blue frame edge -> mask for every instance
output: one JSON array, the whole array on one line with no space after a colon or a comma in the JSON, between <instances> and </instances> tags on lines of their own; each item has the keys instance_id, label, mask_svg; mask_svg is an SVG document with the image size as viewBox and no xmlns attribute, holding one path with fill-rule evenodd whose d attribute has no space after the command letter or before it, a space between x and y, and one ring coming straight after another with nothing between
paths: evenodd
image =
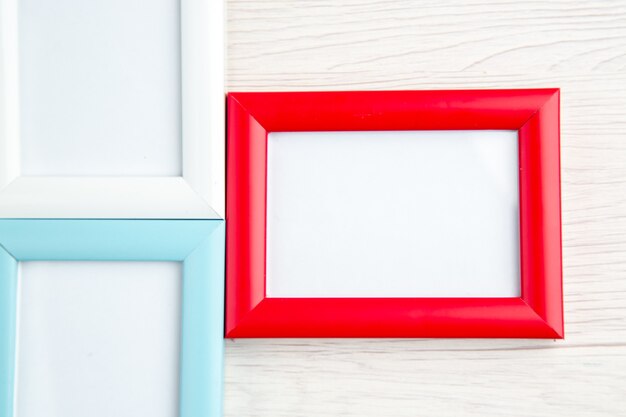
<instances>
[{"instance_id":1,"label":"blue frame edge","mask_svg":"<svg viewBox=\"0 0 626 417\"><path fill-rule=\"evenodd\" d=\"M179 393L179 417L221 417L223 408L223 359L225 226L223 220L132 220L42 219L0 219L0 417L14 417L14 395L18 262L33 260L179 261L183 262L181 346Z\"/></svg>"},{"instance_id":2,"label":"blue frame edge","mask_svg":"<svg viewBox=\"0 0 626 417\"><path fill-rule=\"evenodd\" d=\"M3 247L0 247L0 417L13 417L13 391L15 372L16 313L17 291L17 260L10 255Z\"/></svg>"}]
</instances>

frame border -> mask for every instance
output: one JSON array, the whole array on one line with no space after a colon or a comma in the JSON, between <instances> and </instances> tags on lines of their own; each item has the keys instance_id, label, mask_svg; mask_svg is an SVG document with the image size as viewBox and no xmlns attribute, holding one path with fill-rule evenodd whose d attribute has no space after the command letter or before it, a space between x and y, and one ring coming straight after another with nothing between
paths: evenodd
<instances>
[{"instance_id":1,"label":"frame border","mask_svg":"<svg viewBox=\"0 0 626 417\"><path fill-rule=\"evenodd\" d=\"M515 90L473 90L261 93L230 93L228 97L227 192L226 337L401 337L564 338L562 290L560 176L559 89L519 89ZM482 129L517 130L519 137L521 297L515 298L267 298L265 293L267 136L269 132L287 131L432 130L478 130Z\"/></svg>"},{"instance_id":2,"label":"frame border","mask_svg":"<svg viewBox=\"0 0 626 417\"><path fill-rule=\"evenodd\" d=\"M181 0L180 12L181 22L182 175L177 177L22 176L20 169L19 73L18 0L0 0L0 217L7 218L178 218L221 219L225 216L224 71L224 0Z\"/></svg>"},{"instance_id":3,"label":"frame border","mask_svg":"<svg viewBox=\"0 0 626 417\"><path fill-rule=\"evenodd\" d=\"M179 395L179 412L181 417L222 416L224 296L224 222L220 220L77 220L1 219L0 224L0 417L13 417L14 410L18 265L20 261L40 260L127 261L183 261L181 341Z\"/></svg>"}]
</instances>

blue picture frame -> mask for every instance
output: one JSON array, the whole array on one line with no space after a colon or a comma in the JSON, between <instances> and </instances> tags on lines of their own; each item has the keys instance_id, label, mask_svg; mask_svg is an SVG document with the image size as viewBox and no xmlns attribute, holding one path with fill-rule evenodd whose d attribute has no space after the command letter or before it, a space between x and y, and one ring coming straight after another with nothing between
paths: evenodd
<instances>
[{"instance_id":1,"label":"blue picture frame","mask_svg":"<svg viewBox=\"0 0 626 417\"><path fill-rule=\"evenodd\" d=\"M183 261L181 344L179 394L179 417L218 417L222 414L224 296L224 265L225 229L223 220L152 220L0 219L0 417L13 417L14 400L18 267L19 261L49 260L69 261Z\"/></svg>"}]
</instances>

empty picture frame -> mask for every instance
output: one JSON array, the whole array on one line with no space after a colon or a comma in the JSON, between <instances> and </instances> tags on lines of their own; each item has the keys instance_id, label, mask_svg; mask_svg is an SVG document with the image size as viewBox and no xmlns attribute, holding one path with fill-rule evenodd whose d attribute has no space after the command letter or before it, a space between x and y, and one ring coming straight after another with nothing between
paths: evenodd
<instances>
[{"instance_id":1,"label":"empty picture frame","mask_svg":"<svg viewBox=\"0 0 626 417\"><path fill-rule=\"evenodd\" d=\"M178 382L179 415L183 417L200 416L222 416L224 285L224 222L220 220L75 220L1 219L0 224L0 417L13 417L16 380L16 321L19 261L182 261L182 296L180 350L180 377Z\"/></svg>"},{"instance_id":2,"label":"empty picture frame","mask_svg":"<svg viewBox=\"0 0 626 417\"><path fill-rule=\"evenodd\" d=\"M227 194L226 337L248 337L478 337L563 338L560 200L559 89L525 89L517 90L265 93L230 93L228 99Z\"/></svg>"},{"instance_id":3,"label":"empty picture frame","mask_svg":"<svg viewBox=\"0 0 626 417\"><path fill-rule=\"evenodd\" d=\"M148 4L138 1L115 1L84 4L64 0L54 5L40 0L0 0L0 218L223 218L225 197L223 60L224 56L224 6L222 0L161 0Z\"/></svg>"}]
</instances>

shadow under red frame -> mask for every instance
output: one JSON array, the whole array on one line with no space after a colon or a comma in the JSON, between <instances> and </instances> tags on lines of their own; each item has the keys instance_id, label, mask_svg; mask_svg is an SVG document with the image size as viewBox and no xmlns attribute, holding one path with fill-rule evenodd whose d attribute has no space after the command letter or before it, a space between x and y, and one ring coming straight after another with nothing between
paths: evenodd
<instances>
[{"instance_id":1,"label":"shadow under red frame","mask_svg":"<svg viewBox=\"0 0 626 417\"><path fill-rule=\"evenodd\" d=\"M406 337L563 338L563 321L561 242L559 111L559 89L521 89L513 90L404 91L260 93L230 93L228 99L227 174L226 337ZM482 130L517 130L519 139L519 173L521 297L513 298L267 298L265 293L267 138L268 132L293 131L451 130Z\"/></svg>"}]
</instances>

